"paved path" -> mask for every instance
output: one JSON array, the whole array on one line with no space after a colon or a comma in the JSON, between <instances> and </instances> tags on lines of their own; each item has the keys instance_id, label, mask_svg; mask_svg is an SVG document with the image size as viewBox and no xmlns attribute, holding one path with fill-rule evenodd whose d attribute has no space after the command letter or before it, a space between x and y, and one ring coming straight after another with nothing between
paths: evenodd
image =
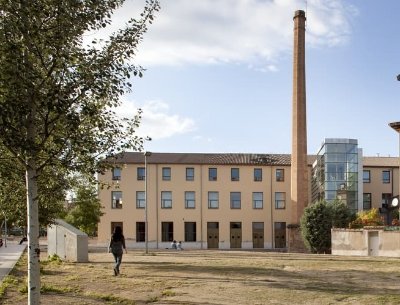
<instances>
[{"instance_id":1,"label":"paved path","mask_svg":"<svg viewBox=\"0 0 400 305\"><path fill-rule=\"evenodd\" d=\"M21 245L16 241L7 241L7 247L5 247L4 243L3 245L0 249L0 281L2 281L5 276L7 276L14 266L19 259L26 247L26 242Z\"/></svg>"}]
</instances>

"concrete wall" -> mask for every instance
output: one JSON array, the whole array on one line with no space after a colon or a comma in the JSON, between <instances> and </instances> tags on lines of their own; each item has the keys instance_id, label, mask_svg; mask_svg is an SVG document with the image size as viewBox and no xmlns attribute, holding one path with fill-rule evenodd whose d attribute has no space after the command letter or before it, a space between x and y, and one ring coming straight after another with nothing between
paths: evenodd
<instances>
[{"instance_id":1,"label":"concrete wall","mask_svg":"<svg viewBox=\"0 0 400 305\"><path fill-rule=\"evenodd\" d=\"M382 229L337 229L332 229L332 255L373 256L400 257L400 231L385 231Z\"/></svg>"},{"instance_id":2,"label":"concrete wall","mask_svg":"<svg viewBox=\"0 0 400 305\"><path fill-rule=\"evenodd\" d=\"M88 262L88 238L87 234L79 230L62 220L56 220L56 223L48 227L48 233L47 237L48 241L48 255L52 255L54 254L58 255L61 259L69 261L78 262Z\"/></svg>"}]
</instances>

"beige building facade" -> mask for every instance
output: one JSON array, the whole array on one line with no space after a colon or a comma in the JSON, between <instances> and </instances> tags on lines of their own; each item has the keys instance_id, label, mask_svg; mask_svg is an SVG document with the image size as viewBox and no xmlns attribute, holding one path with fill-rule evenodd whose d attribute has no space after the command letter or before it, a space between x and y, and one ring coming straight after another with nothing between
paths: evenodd
<instances>
[{"instance_id":1,"label":"beige building facade","mask_svg":"<svg viewBox=\"0 0 400 305\"><path fill-rule=\"evenodd\" d=\"M147 198L148 248L169 248L172 240L182 241L185 248L200 249L214 248L219 249L286 249L288 245L288 232L287 225L291 222L290 177L290 155L272 154L206 154L184 153L154 153L147 157ZM113 169L98 178L109 186L99 189L99 197L105 210L98 227L98 242L106 244L115 225L122 226L129 248L145 248L146 201L145 184L146 179L145 159L143 153L131 152L116 161ZM371 194L371 207L381 208L384 194L398 195L398 158L373 158L363 157L365 171L370 171L370 183L364 181L364 193ZM308 156L309 177L311 177L311 168L316 156ZM388 169L390 173L390 183L382 182ZM307 195L311 202L311 192ZM370 207L364 202L364 208Z\"/></svg>"}]
</instances>

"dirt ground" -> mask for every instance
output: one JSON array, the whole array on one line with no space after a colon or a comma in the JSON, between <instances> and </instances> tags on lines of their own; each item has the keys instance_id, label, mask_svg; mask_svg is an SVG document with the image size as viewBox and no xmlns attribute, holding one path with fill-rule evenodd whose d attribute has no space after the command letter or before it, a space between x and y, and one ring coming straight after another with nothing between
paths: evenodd
<instances>
[{"instance_id":1,"label":"dirt ground","mask_svg":"<svg viewBox=\"0 0 400 305\"><path fill-rule=\"evenodd\" d=\"M388 258L354 257L341 257L329 255L320 255L238 251L185 250L181 251L168 250L154 251L147 255L142 251L130 251L124 255L120 276L113 276L112 255L104 252L89 253L89 263L72 263L48 260L43 254L41 279L42 283L41 305L86 304L185 304L189 305L274 304L284 305L289 304L346 304L381 305L400 304L400 259ZM27 304L26 283L26 254L2 285L5 291L0 299L0 304Z\"/></svg>"}]
</instances>

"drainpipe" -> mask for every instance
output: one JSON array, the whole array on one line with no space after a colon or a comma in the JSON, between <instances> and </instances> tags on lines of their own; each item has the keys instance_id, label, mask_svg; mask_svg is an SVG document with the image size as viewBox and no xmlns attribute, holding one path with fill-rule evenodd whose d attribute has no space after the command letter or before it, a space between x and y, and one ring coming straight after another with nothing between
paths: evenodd
<instances>
[{"instance_id":1,"label":"drainpipe","mask_svg":"<svg viewBox=\"0 0 400 305\"><path fill-rule=\"evenodd\" d=\"M202 173L203 167L202 169L202 165L200 165L200 235L201 249L203 249L203 182L202 177L203 177Z\"/></svg>"},{"instance_id":2,"label":"drainpipe","mask_svg":"<svg viewBox=\"0 0 400 305\"><path fill-rule=\"evenodd\" d=\"M274 209L273 208L273 189L272 184L273 180L272 170L273 172L272 165L270 165L270 195L271 199L270 203L271 203L270 207L271 211L271 245L273 250L274 248L274 224L273 219L274 221L273 213Z\"/></svg>"}]
</instances>

